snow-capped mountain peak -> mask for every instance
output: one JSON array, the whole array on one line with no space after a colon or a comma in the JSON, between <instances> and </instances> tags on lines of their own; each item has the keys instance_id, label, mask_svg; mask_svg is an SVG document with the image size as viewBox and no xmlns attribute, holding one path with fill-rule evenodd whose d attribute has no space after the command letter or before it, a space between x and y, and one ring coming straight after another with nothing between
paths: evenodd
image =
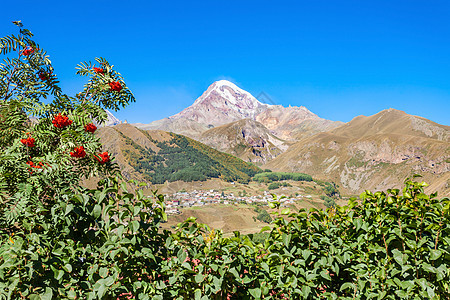
<instances>
[{"instance_id":1,"label":"snow-capped mountain peak","mask_svg":"<svg viewBox=\"0 0 450 300\"><path fill-rule=\"evenodd\" d=\"M269 106L260 102L252 95L248 92L240 88L230 81L224 80L219 80L210 85L206 91L195 101L193 105L170 118L185 118L193 120L203 124L211 124L215 126L247 118L253 119L258 114Z\"/></svg>"},{"instance_id":2,"label":"snow-capped mountain peak","mask_svg":"<svg viewBox=\"0 0 450 300\"><path fill-rule=\"evenodd\" d=\"M262 105L266 105L259 101L252 95L248 92L240 88L233 83L227 80L219 80L210 85L206 92L194 102L194 105L203 101L208 98L212 94L216 94L229 101L230 101L230 104L237 105L241 105L239 102L243 101L246 102L252 106L256 107Z\"/></svg>"}]
</instances>

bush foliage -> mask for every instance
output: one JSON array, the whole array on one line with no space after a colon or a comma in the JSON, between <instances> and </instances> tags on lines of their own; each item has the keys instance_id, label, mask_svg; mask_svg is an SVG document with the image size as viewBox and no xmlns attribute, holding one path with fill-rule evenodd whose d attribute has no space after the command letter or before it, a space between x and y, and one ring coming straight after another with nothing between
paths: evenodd
<instances>
[{"instance_id":1,"label":"bush foliage","mask_svg":"<svg viewBox=\"0 0 450 300\"><path fill-rule=\"evenodd\" d=\"M128 192L108 154L100 153L101 145L92 133L93 127L87 125L105 118L104 108L116 109L134 99L118 73L103 59L96 59L97 67L88 62L79 65L78 74L87 76L88 80L81 95L74 97L63 94L45 52L31 38L31 33L21 27L19 35L0 39L1 53L6 56L0 68L0 116L1 120L0 169L0 299L306 299L447 299L450 292L450 199L424 194L425 183L407 179L402 192L396 189L373 193L367 191L360 196L360 200L352 199L347 206L332 209L291 212L286 208L280 210L280 203L271 201L270 206L281 213L263 231L265 235L245 236L236 231L232 237L226 237L191 218L178 225L174 232L159 230L159 223L166 219L163 197L155 192L152 197L144 197L141 186L133 182L134 191ZM104 176L97 188L89 190L80 186L80 179L94 175ZM41 99L51 95L53 99L50 104L43 104ZM30 116L38 117L32 122Z\"/></svg>"},{"instance_id":2,"label":"bush foliage","mask_svg":"<svg viewBox=\"0 0 450 300\"><path fill-rule=\"evenodd\" d=\"M281 187L289 187L293 186L288 183L282 182L284 183L278 182L273 182L269 184L267 188L269 189L267 190L272 190L277 189Z\"/></svg>"},{"instance_id":3,"label":"bush foliage","mask_svg":"<svg viewBox=\"0 0 450 300\"><path fill-rule=\"evenodd\" d=\"M269 183L275 181L291 180L298 181L313 181L313 179L310 175L302 173L298 173L278 172L268 172L264 171L264 172L256 174L253 178L254 181L260 182L264 182Z\"/></svg>"}]
</instances>

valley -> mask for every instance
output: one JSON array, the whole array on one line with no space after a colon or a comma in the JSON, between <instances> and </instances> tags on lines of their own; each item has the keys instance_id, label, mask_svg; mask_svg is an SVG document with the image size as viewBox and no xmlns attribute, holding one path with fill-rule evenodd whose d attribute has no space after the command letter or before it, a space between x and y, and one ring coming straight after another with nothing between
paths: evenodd
<instances>
[{"instance_id":1,"label":"valley","mask_svg":"<svg viewBox=\"0 0 450 300\"><path fill-rule=\"evenodd\" d=\"M219 229L228 234L236 230L246 234L256 233L268 223L258 220L258 213L256 207L266 211L270 214L276 211L269 208L268 203L273 201L273 194L281 202L283 208L289 208L293 211L297 211L302 208L307 209L313 208L320 209L326 209L325 201L320 198L326 195L321 186L314 182L302 182L290 180L283 181L287 186L269 190L270 183L251 182L247 184L217 182L216 180L209 180L202 183L198 182L193 183L179 182L168 183L164 185L158 185L151 187L166 195L166 211L168 215L168 222L162 224L162 228L171 230L179 223L190 217L196 217L198 222L208 224L211 228ZM346 200L336 198L336 204L345 205ZM280 199L283 195L287 198Z\"/></svg>"}]
</instances>

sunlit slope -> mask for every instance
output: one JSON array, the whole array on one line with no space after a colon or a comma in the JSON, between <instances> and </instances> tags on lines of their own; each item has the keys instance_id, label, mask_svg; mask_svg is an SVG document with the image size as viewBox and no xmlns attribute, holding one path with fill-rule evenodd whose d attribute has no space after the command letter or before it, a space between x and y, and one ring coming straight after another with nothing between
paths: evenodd
<instances>
[{"instance_id":1,"label":"sunlit slope","mask_svg":"<svg viewBox=\"0 0 450 300\"><path fill-rule=\"evenodd\" d=\"M177 180L188 181L205 180L211 178L219 178L226 181L233 181L246 182L260 169L233 156L216 150L201 143L181 135L156 130L146 131L127 124L122 124L112 127L102 128L97 132L105 148L114 155L125 177L132 179L144 180L156 184Z\"/></svg>"},{"instance_id":2,"label":"sunlit slope","mask_svg":"<svg viewBox=\"0 0 450 300\"><path fill-rule=\"evenodd\" d=\"M349 194L358 193L365 189L382 189L400 186L405 177L418 173L424 175L424 180L432 185L427 189L440 191L440 195L448 195L450 188L450 127L438 124L424 118L409 115L401 111L390 109L368 117L364 116L358 116L348 123L329 132L324 132L297 142L285 152L264 166L273 170L303 172L310 174L316 178L330 179L340 184L342 190Z\"/></svg>"}]
</instances>

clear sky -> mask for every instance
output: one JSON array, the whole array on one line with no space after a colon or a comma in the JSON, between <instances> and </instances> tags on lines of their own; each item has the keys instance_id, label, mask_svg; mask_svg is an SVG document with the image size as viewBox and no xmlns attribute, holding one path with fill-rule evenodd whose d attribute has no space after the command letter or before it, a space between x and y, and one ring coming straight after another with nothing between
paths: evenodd
<instances>
[{"instance_id":1,"label":"clear sky","mask_svg":"<svg viewBox=\"0 0 450 300\"><path fill-rule=\"evenodd\" d=\"M107 58L124 77L137 98L137 102L115 114L123 120L146 123L175 114L191 104L214 80L227 79L256 96L264 92L277 104L298 106L303 105L323 118L347 122L357 115L371 115L390 107L425 117L441 124L450 125L450 1L381 0L329 1L251 1L163 1L105 0L55 1L5 0L1 6L0 36L18 32L11 21L20 20L35 34L35 40L50 54L57 74L67 92L74 93L84 84L75 74L75 64L101 56Z\"/></svg>"}]
</instances>

